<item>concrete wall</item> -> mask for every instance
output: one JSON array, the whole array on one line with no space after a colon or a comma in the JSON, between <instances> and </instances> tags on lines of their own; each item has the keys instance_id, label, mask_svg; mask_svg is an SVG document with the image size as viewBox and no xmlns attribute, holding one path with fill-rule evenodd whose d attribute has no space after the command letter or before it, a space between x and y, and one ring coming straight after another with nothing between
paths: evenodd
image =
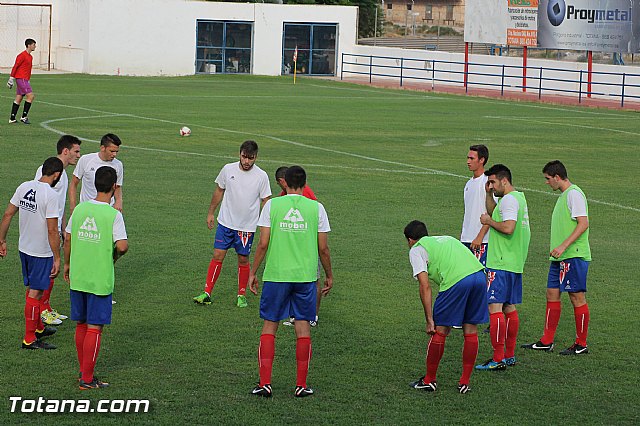
<instances>
[{"instance_id":1,"label":"concrete wall","mask_svg":"<svg viewBox=\"0 0 640 426\"><path fill-rule=\"evenodd\" d=\"M373 78L391 80L399 82L401 72L399 68L386 68L402 66L415 69L403 69L402 74L403 78L411 78L405 82L415 82L421 79L426 84L442 85L446 84L462 86L464 67L464 54L433 51L426 51L358 45L351 53L368 57L346 57L345 61L358 63L359 65L344 65L345 77L355 77L349 71L369 73L369 55L380 57L372 59L372 72L376 74L384 74ZM582 92L587 91L587 63L563 62L529 58L527 65L527 91L537 92L540 87L540 68L542 68L542 94L562 94L577 97L580 86L580 73L582 69ZM502 65L505 65L504 78L505 90L521 91L522 81L522 58L481 55L470 55L469 77L470 87L481 87L499 89L502 82ZM623 74L625 74L625 96L636 96L640 97L640 67L593 64L594 73L592 91L595 97L603 98L621 95ZM368 75L360 75L359 78L368 78ZM634 84L639 87L629 87Z\"/></svg>"},{"instance_id":2,"label":"concrete wall","mask_svg":"<svg viewBox=\"0 0 640 426\"><path fill-rule=\"evenodd\" d=\"M244 21L253 22L253 44L252 73L263 75L281 75L283 22L314 23L337 23L337 52L352 51L357 39L357 7L306 5L284 5L257 3L222 3L198 1L172 0L50 0L53 5L52 59L56 69L93 74L153 75L187 75L195 73L196 46L196 19L213 20Z\"/></svg>"}]
</instances>

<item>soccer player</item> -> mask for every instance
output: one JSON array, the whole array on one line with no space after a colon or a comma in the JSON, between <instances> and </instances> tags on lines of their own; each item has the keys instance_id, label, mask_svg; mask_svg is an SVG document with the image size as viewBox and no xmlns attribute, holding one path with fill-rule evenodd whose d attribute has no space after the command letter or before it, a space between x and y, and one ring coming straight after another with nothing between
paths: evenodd
<instances>
[{"instance_id":1,"label":"soccer player","mask_svg":"<svg viewBox=\"0 0 640 426\"><path fill-rule=\"evenodd\" d=\"M283 196L287 194L287 186L286 182L285 177L286 172L289 167L285 166L281 166L276 170L275 174L276 184L282 189L278 196ZM318 201L313 190L309 186L305 184L302 195L307 198Z\"/></svg>"},{"instance_id":2,"label":"soccer player","mask_svg":"<svg viewBox=\"0 0 640 426\"><path fill-rule=\"evenodd\" d=\"M419 292L426 318L426 333L432 336L427 347L426 368L426 375L410 385L414 388L432 392L437 389L436 373L444 351L446 339L453 326L462 326L464 334L463 357L463 370L458 385L458 392L466 393L470 390L469 383L478 351L477 325L488 321L486 282L483 264L460 242L451 236L429 236L426 225L419 221L412 221L403 230L410 249L409 256L414 278L419 282ZM439 292L432 309L432 295L431 282L439 287Z\"/></svg>"},{"instance_id":3,"label":"soccer player","mask_svg":"<svg viewBox=\"0 0 640 426\"><path fill-rule=\"evenodd\" d=\"M487 247L489 226L483 225L480 221L480 216L486 212L486 193L485 186L487 181L487 177L484 173L489 154L488 148L484 145L471 145L467 157L467 166L474 176L467 181L464 190L464 204L465 208L460 241L471 250L484 266L486 265L486 253Z\"/></svg>"},{"instance_id":4,"label":"soccer player","mask_svg":"<svg viewBox=\"0 0 640 426\"><path fill-rule=\"evenodd\" d=\"M94 376L94 371L101 345L101 336L104 325L111 324L112 305L111 301L114 287L114 263L129 250L123 215L109 204L117 187L117 173L111 166L101 166L96 170L94 183L97 193L96 199L80 203L74 210L65 229L67 234L64 244L65 261L64 270L64 278L70 285L71 319L76 322L75 341L81 376L79 383L80 390L104 388L110 385Z\"/></svg>"},{"instance_id":5,"label":"soccer player","mask_svg":"<svg viewBox=\"0 0 640 426\"><path fill-rule=\"evenodd\" d=\"M213 229L215 225L215 212L220 205L220 210L217 217L218 225L216 230L213 257L209 264L204 291L200 295L193 298L194 303L205 305L211 305L211 294L216 282L220 275L222 265L228 249L234 247L238 260L238 281L237 306L241 308L247 307L246 290L250 272L249 256L260 212L260 208L271 196L271 191L267 174L255 164L258 153L258 146L255 141L247 140L240 147L240 161L227 164L222 168L215 180L217 185L213 194L207 217L208 229Z\"/></svg>"},{"instance_id":6,"label":"soccer player","mask_svg":"<svg viewBox=\"0 0 640 426\"><path fill-rule=\"evenodd\" d=\"M40 313L40 300L50 284L50 279L57 277L60 266L60 240L58 228L58 220L59 212L57 195L52 188L58 181L63 170L63 162L54 156L43 162L42 172L43 176L38 180L33 180L22 183L14 193L0 223L0 257L5 257L7 253L6 236L11 221L14 215L19 211L19 254L22 266L23 280L27 289L24 313L25 319L25 333L22 345L22 349L56 349L56 346L39 339L54 334L57 329L44 326Z\"/></svg>"},{"instance_id":7,"label":"soccer player","mask_svg":"<svg viewBox=\"0 0 640 426\"><path fill-rule=\"evenodd\" d=\"M276 183L281 189L279 196L283 196L287 194L287 185L285 179L285 175L288 168L287 166L281 166L276 170L275 175ZM319 261L318 268L318 280L316 280L317 293L316 310L316 316L314 321L310 321L311 328L317 326L319 309L322 297L321 288L322 288L319 283L321 265ZM307 198L318 201L312 189L306 184L305 184L302 195ZM284 321L282 325L293 326L295 321L295 317L290 317L288 321Z\"/></svg>"},{"instance_id":8,"label":"soccer player","mask_svg":"<svg viewBox=\"0 0 640 426\"><path fill-rule=\"evenodd\" d=\"M527 257L530 238L530 231L527 202L523 193L515 190L512 185L512 176L510 170L502 164L496 164L484 173L488 176L486 196L487 213L481 215L481 224L491 226L488 245L487 262L487 285L491 344L493 348L493 357L483 364L477 365L476 370L503 370L508 366L516 365L515 350L519 324L519 319L516 305L522 303L522 272ZM494 202L494 195L499 198L498 202Z\"/></svg>"},{"instance_id":9,"label":"soccer player","mask_svg":"<svg viewBox=\"0 0 640 426\"><path fill-rule=\"evenodd\" d=\"M28 37L25 41L26 50L17 55L15 62L10 74L10 77L7 83L8 88L11 89L15 81L16 87L16 96L13 103L9 123L16 123L16 116L23 98L26 97L22 115L20 121L25 124L30 124L28 114L33 102L35 96L29 82L31 75L33 58L31 54L36 48L36 41Z\"/></svg>"},{"instance_id":10,"label":"soccer player","mask_svg":"<svg viewBox=\"0 0 640 426\"><path fill-rule=\"evenodd\" d=\"M312 352L311 348L310 321L315 319L317 266L319 256L325 272L325 282L321 293L326 296L332 288L333 280L330 252L328 245L329 220L323 205L302 195L306 180L306 173L301 166L293 166L286 170L287 195L269 200L265 205L258 221L260 228L260 240L256 251L249 281L251 293L257 294L259 284L256 275L259 268L266 255L266 263L263 275L264 284L260 302L260 317L264 320L258 353L260 382L253 390L252 394L265 397L272 397L271 378L273 361L275 353L275 337L280 321L288 317L291 311L295 317L297 376L294 397L305 397L313 394L313 390L307 386L307 375Z\"/></svg>"},{"instance_id":11,"label":"soccer player","mask_svg":"<svg viewBox=\"0 0 640 426\"><path fill-rule=\"evenodd\" d=\"M78 196L77 192L78 184L81 183L80 198L80 202L96 199L97 191L94 183L96 170L102 166L108 166L113 168L116 172L117 176L116 189L110 203L117 210L122 212L123 207L122 188L124 175L124 171L122 162L116 158L119 152L121 141L117 135L108 132L101 139L100 148L98 152L84 155L80 158L74 171L69 191L70 215L78 203Z\"/></svg>"},{"instance_id":12,"label":"soccer player","mask_svg":"<svg viewBox=\"0 0 640 426\"><path fill-rule=\"evenodd\" d=\"M588 207L586 197L581 189L569 181L567 171L562 162L556 160L548 163L542 168L546 182L554 191L559 190L561 194L553 210L551 224L550 258L551 262L549 271L546 295L547 303L543 336L537 343L522 345L523 348L542 351L552 351L554 347L554 340L561 313L561 293L566 291L573 306L576 329L576 339L573 345L559 353L563 355L580 355L588 353L587 338L590 315L586 297L586 279L591 255L589 241L589 230Z\"/></svg>"},{"instance_id":13,"label":"soccer player","mask_svg":"<svg viewBox=\"0 0 640 426\"><path fill-rule=\"evenodd\" d=\"M70 165L76 165L80 157L80 148L81 142L77 137L70 135L62 135L57 142L57 157L63 162L63 169L65 169ZM59 325L67 316L60 314L50 306L50 296L55 280L51 278L49 287L43 294L40 303L41 315L44 323L48 325ZM59 214L58 223L58 230L62 238L64 229L66 225L64 218L65 209L68 186L68 177L66 171L63 171L58 182L53 188L57 195L58 199ZM39 180L42 176L42 165L36 170L35 180Z\"/></svg>"}]
</instances>

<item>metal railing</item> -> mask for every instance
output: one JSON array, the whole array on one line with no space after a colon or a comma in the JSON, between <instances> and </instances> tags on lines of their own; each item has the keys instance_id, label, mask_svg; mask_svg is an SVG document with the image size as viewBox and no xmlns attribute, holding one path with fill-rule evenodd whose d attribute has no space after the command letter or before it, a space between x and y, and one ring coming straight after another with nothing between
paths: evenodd
<instances>
[{"instance_id":1,"label":"metal railing","mask_svg":"<svg viewBox=\"0 0 640 426\"><path fill-rule=\"evenodd\" d=\"M619 99L622 108L626 99L640 99L640 74L599 71L591 71L591 81L588 81L589 72L585 70L532 66L525 66L502 64L493 64L413 58L342 53L341 60L341 81L348 74L368 76L370 84L375 77L398 79L400 87L407 81L431 82L431 88L435 89L437 83L464 86L466 93L471 86L499 89L502 97L505 90L517 89L537 93L539 100L544 93L567 94L577 95L580 104L584 97L598 97Z\"/></svg>"}]
</instances>

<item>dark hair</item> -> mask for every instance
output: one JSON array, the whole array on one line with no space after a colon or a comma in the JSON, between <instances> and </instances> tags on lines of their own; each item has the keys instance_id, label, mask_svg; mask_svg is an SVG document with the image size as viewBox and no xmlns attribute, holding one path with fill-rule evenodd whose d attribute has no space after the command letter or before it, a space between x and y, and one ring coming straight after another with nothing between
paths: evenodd
<instances>
[{"instance_id":1,"label":"dark hair","mask_svg":"<svg viewBox=\"0 0 640 426\"><path fill-rule=\"evenodd\" d=\"M558 175L561 179L565 180L568 178L568 174L566 168L563 163L558 160L554 160L547 163L542 170L542 172L552 177Z\"/></svg>"},{"instance_id":2,"label":"dark hair","mask_svg":"<svg viewBox=\"0 0 640 426\"><path fill-rule=\"evenodd\" d=\"M56 157L51 157L46 159L42 167L42 176L51 176L57 172L62 172L64 168L62 161Z\"/></svg>"},{"instance_id":3,"label":"dark hair","mask_svg":"<svg viewBox=\"0 0 640 426\"><path fill-rule=\"evenodd\" d=\"M289 167L287 166L280 166L275 172L275 176L276 180L278 180L285 177L286 171L287 171Z\"/></svg>"},{"instance_id":4,"label":"dark hair","mask_svg":"<svg viewBox=\"0 0 640 426\"><path fill-rule=\"evenodd\" d=\"M489 153L488 148L484 145L480 144L478 145L473 145L468 148L470 149L468 150L477 152L478 156L479 159L484 158L483 166L487 164L489 157Z\"/></svg>"},{"instance_id":5,"label":"dark hair","mask_svg":"<svg viewBox=\"0 0 640 426\"><path fill-rule=\"evenodd\" d=\"M286 171L285 176L285 180L288 187L295 190L296 189L304 188L306 184L306 172L302 167L298 166L290 166Z\"/></svg>"},{"instance_id":6,"label":"dark hair","mask_svg":"<svg viewBox=\"0 0 640 426\"><path fill-rule=\"evenodd\" d=\"M32 44L34 44L37 42L34 39L28 38L25 41L25 47L27 47Z\"/></svg>"},{"instance_id":7,"label":"dark hair","mask_svg":"<svg viewBox=\"0 0 640 426\"><path fill-rule=\"evenodd\" d=\"M426 225L422 222L417 220L413 220L405 227L404 232L405 237L408 239L410 238L417 241L418 240L425 236L428 236L428 231Z\"/></svg>"},{"instance_id":8,"label":"dark hair","mask_svg":"<svg viewBox=\"0 0 640 426\"><path fill-rule=\"evenodd\" d=\"M121 142L120 138L116 135L112 133L106 133L101 139L101 143L100 141L101 146L105 146L113 145L120 146Z\"/></svg>"},{"instance_id":9,"label":"dark hair","mask_svg":"<svg viewBox=\"0 0 640 426\"><path fill-rule=\"evenodd\" d=\"M109 166L102 166L97 169L95 176L95 186L97 191L103 193L109 193L112 189L117 180L116 170Z\"/></svg>"},{"instance_id":10,"label":"dark hair","mask_svg":"<svg viewBox=\"0 0 640 426\"><path fill-rule=\"evenodd\" d=\"M72 150L73 145L79 145L81 144L81 140L74 136L70 135L65 135L61 136L57 143L57 152L58 154L62 154L63 150L66 149Z\"/></svg>"},{"instance_id":11,"label":"dark hair","mask_svg":"<svg viewBox=\"0 0 640 426\"><path fill-rule=\"evenodd\" d=\"M252 140L248 140L244 142L243 142L240 148L240 154L244 153L245 155L249 157L253 157L257 155L258 151L258 146L256 142Z\"/></svg>"},{"instance_id":12,"label":"dark hair","mask_svg":"<svg viewBox=\"0 0 640 426\"><path fill-rule=\"evenodd\" d=\"M489 176L494 175L500 180L506 177L510 184L512 181L512 176L509 168L502 164L496 164L484 172L484 175Z\"/></svg>"}]
</instances>

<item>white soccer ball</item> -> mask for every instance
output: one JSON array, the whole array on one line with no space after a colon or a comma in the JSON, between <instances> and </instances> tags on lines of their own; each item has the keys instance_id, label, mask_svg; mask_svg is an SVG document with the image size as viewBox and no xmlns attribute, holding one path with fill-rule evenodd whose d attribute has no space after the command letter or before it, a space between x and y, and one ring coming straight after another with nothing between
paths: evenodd
<instances>
[{"instance_id":1,"label":"white soccer ball","mask_svg":"<svg viewBox=\"0 0 640 426\"><path fill-rule=\"evenodd\" d=\"M190 135L191 133L191 129L188 127L185 126L181 128L179 132L181 136L183 136L185 137Z\"/></svg>"}]
</instances>

